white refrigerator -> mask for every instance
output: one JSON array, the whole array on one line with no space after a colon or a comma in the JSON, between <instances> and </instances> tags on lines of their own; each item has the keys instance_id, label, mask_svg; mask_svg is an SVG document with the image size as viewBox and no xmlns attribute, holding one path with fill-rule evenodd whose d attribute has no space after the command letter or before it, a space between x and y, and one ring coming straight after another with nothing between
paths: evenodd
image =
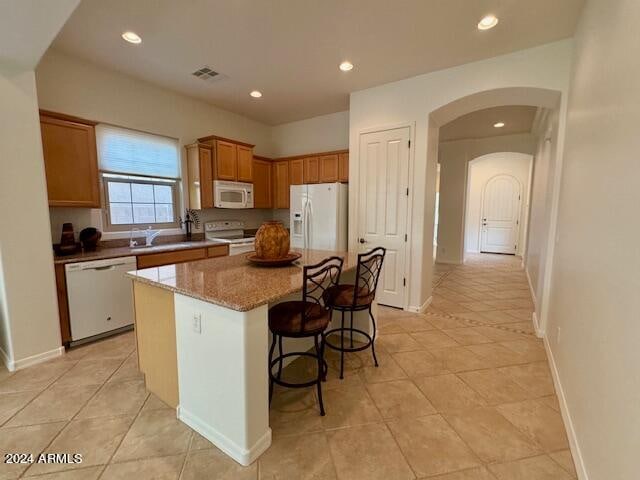
<instances>
[{"instance_id":1,"label":"white refrigerator","mask_svg":"<svg viewBox=\"0 0 640 480\"><path fill-rule=\"evenodd\" d=\"M348 205L348 184L336 183L321 183L323 184L295 185L290 186L290 238L292 247L322 250L347 251Z\"/></svg>"}]
</instances>

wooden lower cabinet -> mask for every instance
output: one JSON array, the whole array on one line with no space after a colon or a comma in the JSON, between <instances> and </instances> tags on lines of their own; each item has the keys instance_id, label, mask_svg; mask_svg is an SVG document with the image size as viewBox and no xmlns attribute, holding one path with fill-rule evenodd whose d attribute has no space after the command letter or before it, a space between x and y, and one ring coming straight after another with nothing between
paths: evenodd
<instances>
[{"instance_id":1,"label":"wooden lower cabinet","mask_svg":"<svg viewBox=\"0 0 640 480\"><path fill-rule=\"evenodd\" d=\"M142 255L137 257L137 268L140 269L155 267L165 265L197 260L203 259L207 257L207 252L205 248L198 248L200 249L183 250L150 254Z\"/></svg>"},{"instance_id":2,"label":"wooden lower cabinet","mask_svg":"<svg viewBox=\"0 0 640 480\"><path fill-rule=\"evenodd\" d=\"M253 174L254 178L253 182L254 188L254 208L273 208L272 191L273 187L272 174L273 162L254 158L253 163Z\"/></svg>"},{"instance_id":3,"label":"wooden lower cabinet","mask_svg":"<svg viewBox=\"0 0 640 480\"><path fill-rule=\"evenodd\" d=\"M229 255L229 246L227 245L216 245L207 248L207 257L210 258L225 256Z\"/></svg>"},{"instance_id":4,"label":"wooden lower cabinet","mask_svg":"<svg viewBox=\"0 0 640 480\"><path fill-rule=\"evenodd\" d=\"M62 345L68 345L71 341L70 316L69 311L67 291L65 265L63 264L54 264L55 275L57 296L59 313L59 317Z\"/></svg>"},{"instance_id":5,"label":"wooden lower cabinet","mask_svg":"<svg viewBox=\"0 0 640 480\"><path fill-rule=\"evenodd\" d=\"M274 200L273 204L273 208L280 209L288 209L290 205L290 179L289 175L290 171L289 167L290 167L289 161L286 160L274 162L273 167L274 179L273 196Z\"/></svg>"}]
</instances>

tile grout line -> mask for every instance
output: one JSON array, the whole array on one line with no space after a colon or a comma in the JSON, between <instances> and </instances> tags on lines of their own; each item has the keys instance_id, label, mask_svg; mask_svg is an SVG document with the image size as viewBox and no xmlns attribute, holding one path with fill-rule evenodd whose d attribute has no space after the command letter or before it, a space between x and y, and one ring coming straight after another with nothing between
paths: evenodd
<instances>
[{"instance_id":1,"label":"tile grout line","mask_svg":"<svg viewBox=\"0 0 640 480\"><path fill-rule=\"evenodd\" d=\"M65 421L65 424L46 446L42 449L40 453L44 451L52 445L55 441L61 434L69 425L88 403L101 391L104 386L113 375L117 372L127 359L128 359L129 355L127 355L122 361L107 378L102 384L101 387L96 390L70 419ZM31 467L30 465L18 478L23 478L24 476ZM57 473L70 470L76 470L74 469L64 469L56 472ZM74 366L78 364L82 360L81 358ZM71 368L64 372L63 375L68 372ZM45 390L51 387L51 383ZM62 376L61 374L56 381Z\"/></svg>"}]
</instances>

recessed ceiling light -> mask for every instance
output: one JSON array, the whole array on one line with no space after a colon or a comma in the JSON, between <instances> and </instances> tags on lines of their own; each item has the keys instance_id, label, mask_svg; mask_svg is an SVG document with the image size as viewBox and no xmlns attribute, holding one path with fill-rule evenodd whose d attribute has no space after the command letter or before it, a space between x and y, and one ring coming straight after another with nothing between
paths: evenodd
<instances>
[{"instance_id":1,"label":"recessed ceiling light","mask_svg":"<svg viewBox=\"0 0 640 480\"><path fill-rule=\"evenodd\" d=\"M127 31L122 34L122 38L126 41L133 44L140 44L142 41L141 37L134 32L131 31Z\"/></svg>"},{"instance_id":2,"label":"recessed ceiling light","mask_svg":"<svg viewBox=\"0 0 640 480\"><path fill-rule=\"evenodd\" d=\"M256 90L250 92L250 96L254 98L258 98L262 97L262 93L260 91Z\"/></svg>"},{"instance_id":3,"label":"recessed ceiling light","mask_svg":"<svg viewBox=\"0 0 640 480\"><path fill-rule=\"evenodd\" d=\"M344 72L346 72L352 70L354 66L353 65L352 63L348 61L344 61L339 65L339 69Z\"/></svg>"},{"instance_id":4,"label":"recessed ceiling light","mask_svg":"<svg viewBox=\"0 0 640 480\"><path fill-rule=\"evenodd\" d=\"M494 15L485 15L480 21L476 27L480 30L486 30L490 29L494 27L498 24L498 18Z\"/></svg>"},{"instance_id":5,"label":"recessed ceiling light","mask_svg":"<svg viewBox=\"0 0 640 480\"><path fill-rule=\"evenodd\" d=\"M505 126L505 123L503 122L498 122L493 125L496 128L501 128Z\"/></svg>"}]
</instances>

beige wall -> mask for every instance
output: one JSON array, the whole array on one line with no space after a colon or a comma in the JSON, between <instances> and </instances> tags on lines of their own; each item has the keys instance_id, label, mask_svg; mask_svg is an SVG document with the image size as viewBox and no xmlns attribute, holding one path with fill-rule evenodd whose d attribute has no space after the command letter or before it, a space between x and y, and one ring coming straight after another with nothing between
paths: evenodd
<instances>
[{"instance_id":1,"label":"beige wall","mask_svg":"<svg viewBox=\"0 0 640 480\"><path fill-rule=\"evenodd\" d=\"M542 309L542 291L549 261L549 233L552 220L552 190L557 171L556 146L558 142L559 113L557 109L552 111L547 110L541 118L541 122L537 130L537 144L535 148L535 158L533 170L529 216L529 224L526 255L524 259L526 271L535 305L536 321ZM535 326L540 329L540 324Z\"/></svg>"},{"instance_id":2,"label":"beige wall","mask_svg":"<svg viewBox=\"0 0 640 480\"><path fill-rule=\"evenodd\" d=\"M349 111L344 111L280 125L273 127L272 136L275 153L277 157L336 150L348 149L349 143Z\"/></svg>"},{"instance_id":3,"label":"beige wall","mask_svg":"<svg viewBox=\"0 0 640 480\"><path fill-rule=\"evenodd\" d=\"M548 341L558 373L586 471L590 480L632 480L638 478L638 455L640 444L640 259L638 205L640 201L640 134L640 65L636 53L640 51L640 37L637 24L640 17L640 3L636 0L592 0L587 3L577 31L565 145L551 296L548 314Z\"/></svg>"},{"instance_id":4,"label":"beige wall","mask_svg":"<svg viewBox=\"0 0 640 480\"><path fill-rule=\"evenodd\" d=\"M60 340L51 245L49 241L49 221L36 92L35 76L33 71L16 71L0 67L0 157L2 164L0 180L0 263L2 270L0 286L5 293L0 293L2 318L0 339L2 348L9 357L9 363L16 362L19 366L34 356L48 353L55 355L61 344Z\"/></svg>"},{"instance_id":5,"label":"beige wall","mask_svg":"<svg viewBox=\"0 0 640 480\"><path fill-rule=\"evenodd\" d=\"M438 246L436 256L438 262L460 264L463 259L465 208L467 185L467 163L473 159L486 154L498 152L515 152L531 154L535 151L536 138L530 134L518 134L476 139L460 140L440 143L438 153L439 162L441 166L438 237Z\"/></svg>"}]
</instances>

